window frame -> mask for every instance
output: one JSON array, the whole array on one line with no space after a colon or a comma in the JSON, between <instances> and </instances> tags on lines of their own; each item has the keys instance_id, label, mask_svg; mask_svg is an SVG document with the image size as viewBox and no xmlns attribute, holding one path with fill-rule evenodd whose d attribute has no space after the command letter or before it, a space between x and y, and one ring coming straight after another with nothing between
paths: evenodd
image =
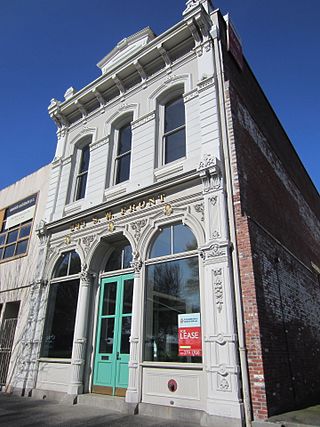
<instances>
[{"instance_id":1,"label":"window frame","mask_svg":"<svg viewBox=\"0 0 320 427\"><path fill-rule=\"evenodd\" d=\"M113 181L114 185L118 185L126 182L130 180L131 173L132 167L131 163L132 159L132 127L131 129L132 118L128 118L123 120L119 124L114 130L114 138L115 142L114 151L114 168ZM119 160L129 154L130 158L129 163L129 169L128 173L129 175L128 179L118 182ZM128 127L130 128L130 150L120 154L119 152L121 133L123 129Z\"/></svg>"},{"instance_id":2,"label":"window frame","mask_svg":"<svg viewBox=\"0 0 320 427\"><path fill-rule=\"evenodd\" d=\"M149 243L146 255L146 259L144 263L145 267L144 282L144 309L143 318L144 320L142 346L142 366L151 367L166 367L182 369L202 370L204 365L204 361L203 346L202 349L202 360L201 362L157 361L150 361L145 359L145 339L146 327L145 323L146 315L146 306L147 287L148 285L146 280L147 276L147 272L146 271L149 266L165 263L171 261L175 261L184 260L197 257L198 263L198 277L200 313L201 319L202 307L201 287L200 285L201 277L199 257L199 250L198 248L187 251L176 253L172 253L167 255L163 255L158 257L150 258L151 250L153 245L159 234L158 234L161 229L167 227L171 227L178 224L182 224L187 226L193 234L197 242L198 247L198 240L193 230L186 224L184 224L180 221L169 223L159 225L158 229ZM172 248L172 241L173 237L171 233L170 242ZM203 332L203 325L202 327L202 334ZM203 336L202 338L202 345L203 343Z\"/></svg>"},{"instance_id":3,"label":"window frame","mask_svg":"<svg viewBox=\"0 0 320 427\"><path fill-rule=\"evenodd\" d=\"M158 143L156 147L156 168L165 167L180 161L187 157L187 149L186 126L186 111L184 99L184 86L179 85L173 88L172 88L159 96L157 101L158 119L158 125L157 127L158 135L157 139ZM184 129L185 133L184 144L185 152L184 156L182 156L172 161L166 163L165 159L166 155L166 137L167 137L181 130ZM181 98L184 108L184 124L172 130L165 132L166 108L169 105L179 99Z\"/></svg>"},{"instance_id":4,"label":"window frame","mask_svg":"<svg viewBox=\"0 0 320 427\"><path fill-rule=\"evenodd\" d=\"M5 213L12 205L10 205L0 210L4 212L4 218L0 224L0 235L5 235L5 239L3 244L0 244L0 264L21 258L28 255L30 245L30 241L32 237L33 227L36 214L37 205L38 203L39 193L36 193L29 197L36 197L35 198L35 210L33 214L33 217L6 230L4 228L7 219ZM3 257L5 248L15 245L14 251L14 255L4 258ZM26 249L23 253L15 254L19 243L27 241ZM27 226L30 226L30 231L28 235L21 238L20 237L21 228L22 229ZM17 231L17 237L13 242L7 243L9 233L14 232L12 231ZM24 200L28 197L26 197L17 202L13 204L14 205Z\"/></svg>"},{"instance_id":5,"label":"window frame","mask_svg":"<svg viewBox=\"0 0 320 427\"><path fill-rule=\"evenodd\" d=\"M90 142L86 143L88 144L84 144L81 148L78 148L78 153L77 157L78 157L76 166L77 174L75 178L74 191L73 201L76 201L84 199L86 195L88 184L88 175L90 163ZM85 150L88 150L88 166L86 170L81 170L82 162ZM79 189L81 184L85 176L86 178L85 187L84 191L84 195L81 197L78 196Z\"/></svg>"}]
</instances>

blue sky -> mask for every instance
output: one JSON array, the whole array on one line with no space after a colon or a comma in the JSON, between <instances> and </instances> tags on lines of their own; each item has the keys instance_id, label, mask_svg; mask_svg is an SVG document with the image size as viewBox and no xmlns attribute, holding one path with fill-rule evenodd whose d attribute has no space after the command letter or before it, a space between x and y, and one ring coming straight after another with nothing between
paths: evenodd
<instances>
[{"instance_id":1,"label":"blue sky","mask_svg":"<svg viewBox=\"0 0 320 427\"><path fill-rule=\"evenodd\" d=\"M125 0L114 2L110 0L0 0L0 79L1 99L0 108L1 148L0 189L5 187L51 161L53 157L56 143L56 127L48 117L47 110L51 98L63 99L64 91L71 86L80 89L98 76L100 72L96 65L120 40L149 25L158 35L180 20L185 6L185 0L169 0L155 1L139 0L133 1ZM320 0L271 0L267 1L247 0L216 0L213 4L225 13L229 12L242 41L245 54L247 59L318 190L320 189L320 125L320 51L319 47L320 35Z\"/></svg>"}]
</instances>

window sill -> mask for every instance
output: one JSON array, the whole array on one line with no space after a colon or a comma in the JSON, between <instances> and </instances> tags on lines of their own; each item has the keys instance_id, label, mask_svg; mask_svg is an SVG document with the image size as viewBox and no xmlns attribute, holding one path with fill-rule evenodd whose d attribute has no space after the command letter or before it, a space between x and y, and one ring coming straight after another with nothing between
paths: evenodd
<instances>
[{"instance_id":1,"label":"window sill","mask_svg":"<svg viewBox=\"0 0 320 427\"><path fill-rule=\"evenodd\" d=\"M82 200L84 199L81 199L70 203L66 205L65 204L64 212L66 215L80 211L81 211L82 204Z\"/></svg>"},{"instance_id":2,"label":"window sill","mask_svg":"<svg viewBox=\"0 0 320 427\"><path fill-rule=\"evenodd\" d=\"M111 200L123 195L127 192L127 189L125 184L121 183L122 184L117 184L113 187L109 188L105 190L104 195L106 201ZM125 183L129 182L130 181L126 181Z\"/></svg>"},{"instance_id":3,"label":"window sill","mask_svg":"<svg viewBox=\"0 0 320 427\"><path fill-rule=\"evenodd\" d=\"M53 363L58 363L71 364L71 359L63 358L50 358L42 357L38 359L38 362Z\"/></svg>"},{"instance_id":4,"label":"window sill","mask_svg":"<svg viewBox=\"0 0 320 427\"><path fill-rule=\"evenodd\" d=\"M185 158L183 158L182 162L181 159L179 161L168 164L161 167L154 171L154 175L157 181L165 180L166 179L176 175L183 171L184 167L184 162Z\"/></svg>"}]
</instances>

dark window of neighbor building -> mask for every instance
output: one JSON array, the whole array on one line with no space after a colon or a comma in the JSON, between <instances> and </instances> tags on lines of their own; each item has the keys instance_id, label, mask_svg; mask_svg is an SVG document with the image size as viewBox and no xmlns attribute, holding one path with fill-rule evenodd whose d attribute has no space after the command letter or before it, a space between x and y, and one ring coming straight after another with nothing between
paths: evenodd
<instances>
[{"instance_id":1,"label":"dark window of neighbor building","mask_svg":"<svg viewBox=\"0 0 320 427\"><path fill-rule=\"evenodd\" d=\"M37 195L33 195L24 199L7 208L0 211L0 262L9 260L27 254L32 227L34 214L36 206Z\"/></svg>"},{"instance_id":2,"label":"dark window of neighbor building","mask_svg":"<svg viewBox=\"0 0 320 427\"><path fill-rule=\"evenodd\" d=\"M163 140L164 162L166 164L176 160L185 156L186 154L185 120L185 110L183 98L184 97L180 96L170 101L165 105L165 118Z\"/></svg>"},{"instance_id":3,"label":"dark window of neighbor building","mask_svg":"<svg viewBox=\"0 0 320 427\"><path fill-rule=\"evenodd\" d=\"M189 227L182 224L174 224L162 228L151 245L150 254L146 269L145 318L144 345L144 361L162 362L201 363L202 359L201 355L181 355L179 349L178 328L179 316L191 315L200 316L199 269L198 265L197 242Z\"/></svg>"},{"instance_id":4,"label":"dark window of neighbor building","mask_svg":"<svg viewBox=\"0 0 320 427\"><path fill-rule=\"evenodd\" d=\"M70 251L62 254L55 267L53 277L50 286L45 324L41 352L41 357L52 358L71 358L73 342L74 329L79 289L79 275L81 268L81 263L78 254L74 251Z\"/></svg>"}]
</instances>

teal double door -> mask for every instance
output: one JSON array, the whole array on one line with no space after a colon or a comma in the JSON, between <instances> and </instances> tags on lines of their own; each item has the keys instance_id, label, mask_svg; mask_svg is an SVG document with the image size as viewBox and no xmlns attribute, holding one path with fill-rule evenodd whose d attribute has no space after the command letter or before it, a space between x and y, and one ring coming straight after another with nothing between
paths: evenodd
<instances>
[{"instance_id":1,"label":"teal double door","mask_svg":"<svg viewBox=\"0 0 320 427\"><path fill-rule=\"evenodd\" d=\"M133 274L128 274L110 278L102 279L101 285L97 329L96 349L95 353L93 383L92 392L97 393L124 396L128 385L128 367L130 348L130 344L129 340L131 333L133 282Z\"/></svg>"}]
</instances>

